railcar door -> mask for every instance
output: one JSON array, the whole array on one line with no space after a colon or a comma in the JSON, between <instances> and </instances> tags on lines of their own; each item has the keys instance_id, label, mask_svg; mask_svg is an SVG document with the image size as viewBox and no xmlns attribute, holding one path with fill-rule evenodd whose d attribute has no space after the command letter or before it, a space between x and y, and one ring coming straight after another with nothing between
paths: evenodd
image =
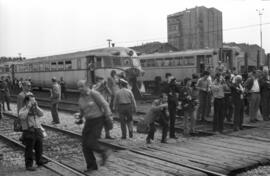
<instances>
[{"instance_id":1,"label":"railcar door","mask_svg":"<svg viewBox=\"0 0 270 176\"><path fill-rule=\"evenodd\" d=\"M205 58L204 57L206 56L202 55L197 55L196 64L197 69L197 73L203 73L201 72L205 71L205 61L204 63Z\"/></svg>"},{"instance_id":2,"label":"railcar door","mask_svg":"<svg viewBox=\"0 0 270 176\"><path fill-rule=\"evenodd\" d=\"M86 70L87 74L86 72L87 76L87 82L92 83L90 84L94 84L95 80L95 56L86 56L87 60L87 72Z\"/></svg>"}]
</instances>

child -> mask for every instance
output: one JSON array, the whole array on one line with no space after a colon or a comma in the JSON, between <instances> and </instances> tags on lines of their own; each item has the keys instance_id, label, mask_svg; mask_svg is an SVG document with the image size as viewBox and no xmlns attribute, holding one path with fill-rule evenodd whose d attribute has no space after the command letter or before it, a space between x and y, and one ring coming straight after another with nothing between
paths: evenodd
<instances>
[{"instance_id":1,"label":"child","mask_svg":"<svg viewBox=\"0 0 270 176\"><path fill-rule=\"evenodd\" d=\"M182 94L180 98L182 109L184 112L184 135L187 136L190 134L193 135L195 132L195 114L194 116L195 107L197 104L195 97L195 92L192 87L192 82L191 78L186 78L184 79L184 83L185 87L182 90ZM188 120L190 117L190 125ZM188 126L190 126L190 131L188 127Z\"/></svg>"},{"instance_id":2,"label":"child","mask_svg":"<svg viewBox=\"0 0 270 176\"><path fill-rule=\"evenodd\" d=\"M156 130L155 126L155 122L158 122L162 128L162 138L161 143L167 143L166 140L167 135L168 131L168 112L167 110L168 106L167 102L167 98L166 94L161 94L163 95L159 98L161 99L154 100L154 101L150 110L145 117L145 123L149 125L149 129L147 138L146 139L146 143L150 144L151 142L151 138L153 141L154 137L154 134Z\"/></svg>"}]
</instances>

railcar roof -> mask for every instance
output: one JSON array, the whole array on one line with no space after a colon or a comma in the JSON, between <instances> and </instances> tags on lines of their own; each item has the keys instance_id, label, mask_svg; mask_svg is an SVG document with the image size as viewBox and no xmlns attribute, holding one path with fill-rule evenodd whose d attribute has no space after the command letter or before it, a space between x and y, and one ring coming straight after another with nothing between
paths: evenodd
<instances>
[{"instance_id":1,"label":"railcar roof","mask_svg":"<svg viewBox=\"0 0 270 176\"><path fill-rule=\"evenodd\" d=\"M136 57L137 55L135 51L135 50L129 48L123 47L112 47L108 48L103 48L91 50L84 51L80 51L72 53L63 54L48 56L31 58L24 61L22 62L26 62L30 60L32 61L36 60L51 59L59 60L57 59L70 59L74 58L83 57L91 55L102 56L115 56L130 57L129 52L132 51L133 53L132 57ZM119 55L115 54L118 53L119 53Z\"/></svg>"},{"instance_id":2,"label":"railcar roof","mask_svg":"<svg viewBox=\"0 0 270 176\"><path fill-rule=\"evenodd\" d=\"M171 56L186 55L195 55L202 54L213 53L215 51L219 51L216 49L201 49L197 50L192 50L180 51L172 52L160 53L148 54L139 56L140 58L144 58L161 57Z\"/></svg>"}]
</instances>

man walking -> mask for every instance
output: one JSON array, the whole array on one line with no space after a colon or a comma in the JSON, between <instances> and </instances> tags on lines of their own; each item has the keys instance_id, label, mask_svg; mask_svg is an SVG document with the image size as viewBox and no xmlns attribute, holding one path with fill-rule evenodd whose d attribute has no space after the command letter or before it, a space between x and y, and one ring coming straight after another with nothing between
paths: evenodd
<instances>
[{"instance_id":1,"label":"man walking","mask_svg":"<svg viewBox=\"0 0 270 176\"><path fill-rule=\"evenodd\" d=\"M58 114L58 106L59 102L61 99L61 88L59 84L57 82L56 77L53 77L52 80L51 98L51 114L53 119L52 124L59 124L60 122Z\"/></svg>"},{"instance_id":2,"label":"man walking","mask_svg":"<svg viewBox=\"0 0 270 176\"><path fill-rule=\"evenodd\" d=\"M100 137L102 128L103 127L105 118L110 118L108 117L112 115L110 110L109 105L100 93L94 90L89 88L89 86L85 80L80 80L77 84L79 90L81 94L78 102L80 109L80 118L84 117L85 121L84 127L82 133L82 143L83 153L87 164L87 168L86 172L89 172L93 170L97 170L98 168L94 154L94 151L101 154L102 160L102 165L104 165L109 155L109 151L103 146L98 143L98 138Z\"/></svg>"}]
</instances>

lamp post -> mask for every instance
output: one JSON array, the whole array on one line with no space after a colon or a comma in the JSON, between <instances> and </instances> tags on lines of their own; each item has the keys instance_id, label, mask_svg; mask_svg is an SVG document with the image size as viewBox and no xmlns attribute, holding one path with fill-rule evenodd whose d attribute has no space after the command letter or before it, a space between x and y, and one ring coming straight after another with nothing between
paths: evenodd
<instances>
[{"instance_id":1,"label":"lamp post","mask_svg":"<svg viewBox=\"0 0 270 176\"><path fill-rule=\"evenodd\" d=\"M262 44L262 17L264 9L263 8L261 9L256 9L257 13L258 12L260 24L260 48L261 46L260 51L260 61L262 61L262 55L263 57L262 51L263 53Z\"/></svg>"}]
</instances>

